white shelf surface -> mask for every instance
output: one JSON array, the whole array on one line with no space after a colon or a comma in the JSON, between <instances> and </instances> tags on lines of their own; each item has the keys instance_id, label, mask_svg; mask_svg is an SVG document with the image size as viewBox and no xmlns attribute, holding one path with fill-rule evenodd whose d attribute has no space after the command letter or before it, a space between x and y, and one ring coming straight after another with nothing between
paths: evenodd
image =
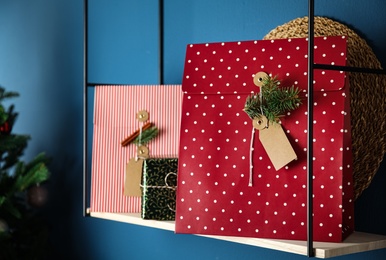
<instances>
[{"instance_id":1,"label":"white shelf surface","mask_svg":"<svg viewBox=\"0 0 386 260\"><path fill-rule=\"evenodd\" d=\"M343 243L313 242L315 253L315 257L320 258L328 258L338 256L379 249L386 248L386 236L359 232L355 232L344 241ZM303 255L307 255L307 245L306 241L266 239L242 237L220 236L198 235L202 236L231 242L244 244L259 247L276 250ZM174 232L175 228L175 224L174 221L167 221L145 220L141 218L139 213L112 213L90 212L91 217L117 221L121 222L166 230Z\"/></svg>"}]
</instances>

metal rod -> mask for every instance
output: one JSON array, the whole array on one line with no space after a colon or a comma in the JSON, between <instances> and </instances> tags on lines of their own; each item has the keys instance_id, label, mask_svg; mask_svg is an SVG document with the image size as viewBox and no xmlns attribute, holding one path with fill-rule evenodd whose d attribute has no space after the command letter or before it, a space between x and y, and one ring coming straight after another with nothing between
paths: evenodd
<instances>
[{"instance_id":1,"label":"metal rod","mask_svg":"<svg viewBox=\"0 0 386 260\"><path fill-rule=\"evenodd\" d=\"M313 194L313 103L313 93L314 63L314 0L309 0L308 27L308 103L307 114L308 118L307 127L307 190L307 257L314 257L313 240L313 200L312 202Z\"/></svg>"},{"instance_id":2,"label":"metal rod","mask_svg":"<svg viewBox=\"0 0 386 260\"><path fill-rule=\"evenodd\" d=\"M87 126L88 120L88 77L88 0L84 0L84 37L83 42L84 46L83 76L83 216L90 216L88 209L88 149L88 130Z\"/></svg>"},{"instance_id":3,"label":"metal rod","mask_svg":"<svg viewBox=\"0 0 386 260\"><path fill-rule=\"evenodd\" d=\"M89 87L104 86L125 86L127 85L128 86L133 84L125 84L111 83L95 82L89 82L85 84Z\"/></svg>"},{"instance_id":4,"label":"metal rod","mask_svg":"<svg viewBox=\"0 0 386 260\"><path fill-rule=\"evenodd\" d=\"M159 83L160 85L164 84L164 2L163 0L159 0Z\"/></svg>"},{"instance_id":5,"label":"metal rod","mask_svg":"<svg viewBox=\"0 0 386 260\"><path fill-rule=\"evenodd\" d=\"M323 64L315 64L313 65L314 69L315 69L336 70L350 72L366 73L371 74L381 74L386 75L386 71L382 69L361 68L359 67L342 66Z\"/></svg>"}]
</instances>

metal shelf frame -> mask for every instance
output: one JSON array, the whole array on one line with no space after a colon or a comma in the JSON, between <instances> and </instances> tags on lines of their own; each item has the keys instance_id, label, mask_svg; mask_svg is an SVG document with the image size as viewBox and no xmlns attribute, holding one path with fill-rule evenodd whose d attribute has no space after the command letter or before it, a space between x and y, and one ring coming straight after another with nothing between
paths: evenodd
<instances>
[{"instance_id":1,"label":"metal shelf frame","mask_svg":"<svg viewBox=\"0 0 386 260\"><path fill-rule=\"evenodd\" d=\"M312 201L313 187L313 165L312 161L313 147L313 89L314 69L336 70L349 72L381 74L386 75L385 70L381 69L360 68L344 66L338 66L314 63L314 34L315 0L309 0L308 3L308 108L308 117L307 126L308 130L307 143L307 228L307 257L315 257L315 249L313 245L313 205ZM88 99L89 89L98 85L113 85L104 83L92 83L88 81L88 0L84 0L84 39L83 90L83 214L85 217L90 216L89 205L90 198L88 185L89 181L88 152L89 154L88 143L88 129L87 125L88 119ZM164 55L163 51L164 43L164 0L159 0L159 35L158 39L159 49L159 83L163 85L164 81L163 75L164 73Z\"/></svg>"},{"instance_id":2,"label":"metal shelf frame","mask_svg":"<svg viewBox=\"0 0 386 260\"><path fill-rule=\"evenodd\" d=\"M89 146L88 140L89 136L87 123L89 118L88 112L88 107L89 103L88 101L89 89L94 87L98 85L120 85L103 82L90 82L88 75L88 45L89 41L88 37L89 17L89 9L88 0L83 0L83 28L84 32L83 39L83 217L90 217L89 205L90 199L90 191L88 186L90 182L89 174L88 155L89 151L88 144ZM159 78L158 80L160 85L164 84L164 55L163 51L164 43L164 0L158 0L159 12L159 21L158 19L159 27L158 43L159 49L159 63L158 70Z\"/></svg>"},{"instance_id":3,"label":"metal shelf frame","mask_svg":"<svg viewBox=\"0 0 386 260\"><path fill-rule=\"evenodd\" d=\"M315 6L315 0L309 0L308 3L308 111L307 132L308 130L307 139L307 257L314 257L315 253L313 245L313 221L312 217L313 213L313 205L312 201L313 187L313 162L312 158L313 152L313 91L314 69L319 69L334 70L350 72L365 73L382 74L386 75L385 70L379 69L361 68L345 66L338 66L322 64L314 64L314 28Z\"/></svg>"}]
</instances>

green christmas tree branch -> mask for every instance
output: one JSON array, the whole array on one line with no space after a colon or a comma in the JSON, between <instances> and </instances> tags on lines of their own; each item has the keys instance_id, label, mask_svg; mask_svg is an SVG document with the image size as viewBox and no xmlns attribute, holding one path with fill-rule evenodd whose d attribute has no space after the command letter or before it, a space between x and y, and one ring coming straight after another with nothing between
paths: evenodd
<instances>
[{"instance_id":1,"label":"green christmas tree branch","mask_svg":"<svg viewBox=\"0 0 386 260\"><path fill-rule=\"evenodd\" d=\"M7 99L14 98L12 97L17 97L20 95L16 92L11 92L7 91L2 87L0 85L0 124L2 124L7 121L7 119L11 116L15 117L18 115L13 113L13 105L10 106L8 113L6 113L4 108L1 104L1 102ZM13 119L12 122L14 119L13 117Z\"/></svg>"},{"instance_id":2,"label":"green christmas tree branch","mask_svg":"<svg viewBox=\"0 0 386 260\"><path fill-rule=\"evenodd\" d=\"M0 196L0 207L4 206L5 209L12 215L17 218L21 218L21 214L18 209L16 201L13 200L14 195L20 192L23 192L30 187L37 184L41 183L45 181L49 178L49 171L46 165L47 159L44 153L42 153L37 156L29 163L27 165L19 161L16 165L15 170L13 174L8 174L2 177L0 181L6 184L6 187L2 187L3 189L4 195ZM2 174L6 174L3 170Z\"/></svg>"},{"instance_id":3,"label":"green christmas tree branch","mask_svg":"<svg viewBox=\"0 0 386 260\"><path fill-rule=\"evenodd\" d=\"M23 216L22 215L20 211L14 204L10 199L5 198L5 199L2 204L4 205L2 205L9 214L18 219L19 219Z\"/></svg>"},{"instance_id":4,"label":"green christmas tree branch","mask_svg":"<svg viewBox=\"0 0 386 260\"><path fill-rule=\"evenodd\" d=\"M143 131L141 137L140 136L136 137L133 141L133 143L137 145L141 144L145 144L147 143L158 135L159 131L157 127L154 126L150 128Z\"/></svg>"},{"instance_id":5,"label":"green christmas tree branch","mask_svg":"<svg viewBox=\"0 0 386 260\"><path fill-rule=\"evenodd\" d=\"M49 172L47 168L45 163L46 159L43 152L36 157L29 164L25 165L21 162L18 163L15 173L18 177L15 183L14 189L17 191L22 191L31 186L38 184L47 180L49 176Z\"/></svg>"},{"instance_id":6,"label":"green christmas tree branch","mask_svg":"<svg viewBox=\"0 0 386 260\"><path fill-rule=\"evenodd\" d=\"M6 91L5 88L4 88L0 86L0 102L5 101L3 100L15 97L18 97L19 95L19 93L11 91Z\"/></svg>"},{"instance_id":7,"label":"green christmas tree branch","mask_svg":"<svg viewBox=\"0 0 386 260\"><path fill-rule=\"evenodd\" d=\"M0 135L0 169L7 169L11 167L17 163L19 159L20 156L22 156L25 149L27 147L28 141L31 138L27 135L20 135L10 134L8 135Z\"/></svg>"},{"instance_id":8,"label":"green christmas tree branch","mask_svg":"<svg viewBox=\"0 0 386 260\"><path fill-rule=\"evenodd\" d=\"M30 256L34 256L38 246L36 236L45 226L37 222L38 218L37 210L31 199L30 192L36 190L31 188L38 184L45 182L49 177L49 171L47 167L49 160L44 153L38 155L28 163L24 163L20 158L23 154L29 140L31 136L11 133L14 124L18 115L14 110L14 105L10 105L7 110L1 102L7 99L18 96L17 92L7 92L4 88L0 87L0 248L0 259L30 259Z\"/></svg>"}]
</instances>

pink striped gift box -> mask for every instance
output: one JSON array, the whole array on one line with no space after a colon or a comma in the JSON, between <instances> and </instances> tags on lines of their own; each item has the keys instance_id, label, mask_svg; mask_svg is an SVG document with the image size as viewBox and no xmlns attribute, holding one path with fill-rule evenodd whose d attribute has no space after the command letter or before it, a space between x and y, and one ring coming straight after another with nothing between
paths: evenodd
<instances>
[{"instance_id":1,"label":"pink striped gift box","mask_svg":"<svg viewBox=\"0 0 386 260\"><path fill-rule=\"evenodd\" d=\"M126 165L130 158L135 157L137 146L133 144L123 147L120 142L142 126L135 116L139 110L146 110L149 114L149 120L160 130L158 136L147 144L152 158L170 158L178 156L182 94L181 85L138 85L120 86L96 86L94 100L94 125L92 149L90 212L117 212L135 213L141 211L141 197L130 197L123 194Z\"/></svg>"}]
</instances>

